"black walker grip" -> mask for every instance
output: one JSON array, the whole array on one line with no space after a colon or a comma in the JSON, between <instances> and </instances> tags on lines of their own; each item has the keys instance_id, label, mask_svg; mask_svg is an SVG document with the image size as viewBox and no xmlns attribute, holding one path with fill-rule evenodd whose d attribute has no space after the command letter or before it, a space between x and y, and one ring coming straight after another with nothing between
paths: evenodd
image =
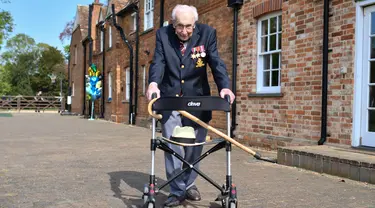
<instances>
[{"instance_id":1,"label":"black walker grip","mask_svg":"<svg viewBox=\"0 0 375 208\"><path fill-rule=\"evenodd\" d=\"M152 99L157 98L157 93L152 93Z\"/></svg>"},{"instance_id":2,"label":"black walker grip","mask_svg":"<svg viewBox=\"0 0 375 208\"><path fill-rule=\"evenodd\" d=\"M230 102L230 95L226 94L225 96L224 94L224 98L229 104Z\"/></svg>"}]
</instances>

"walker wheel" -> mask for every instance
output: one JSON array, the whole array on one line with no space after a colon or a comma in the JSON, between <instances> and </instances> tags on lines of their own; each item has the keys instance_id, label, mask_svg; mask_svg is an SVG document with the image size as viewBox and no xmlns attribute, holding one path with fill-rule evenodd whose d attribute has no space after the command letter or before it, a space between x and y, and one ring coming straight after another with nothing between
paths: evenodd
<instances>
[{"instance_id":1,"label":"walker wheel","mask_svg":"<svg viewBox=\"0 0 375 208\"><path fill-rule=\"evenodd\" d=\"M222 204L222 208L237 208L237 205L235 201L230 201L229 197L225 197L227 198L223 199Z\"/></svg>"},{"instance_id":2,"label":"walker wheel","mask_svg":"<svg viewBox=\"0 0 375 208\"><path fill-rule=\"evenodd\" d=\"M146 203L144 207L147 208L155 208L155 206L153 202L148 202L147 205Z\"/></svg>"},{"instance_id":3,"label":"walker wheel","mask_svg":"<svg viewBox=\"0 0 375 208\"><path fill-rule=\"evenodd\" d=\"M148 201L148 197L149 189L147 184L145 184L142 198L143 198L144 204L146 208L147 206L146 205Z\"/></svg>"}]
</instances>

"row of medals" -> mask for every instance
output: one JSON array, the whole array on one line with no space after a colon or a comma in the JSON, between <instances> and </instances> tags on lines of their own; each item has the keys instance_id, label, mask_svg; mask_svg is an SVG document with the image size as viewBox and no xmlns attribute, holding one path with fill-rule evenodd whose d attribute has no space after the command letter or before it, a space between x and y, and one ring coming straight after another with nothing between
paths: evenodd
<instances>
[{"instance_id":1,"label":"row of medals","mask_svg":"<svg viewBox=\"0 0 375 208\"><path fill-rule=\"evenodd\" d=\"M203 59L206 55L206 53L204 52L197 52L195 55L194 53L191 55L192 59L193 59L202 57Z\"/></svg>"}]
</instances>

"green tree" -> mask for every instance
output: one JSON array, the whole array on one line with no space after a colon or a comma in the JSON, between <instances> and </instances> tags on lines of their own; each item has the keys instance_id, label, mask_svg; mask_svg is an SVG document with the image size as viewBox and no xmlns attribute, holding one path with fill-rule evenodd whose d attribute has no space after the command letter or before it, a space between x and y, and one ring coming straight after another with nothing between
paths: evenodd
<instances>
[{"instance_id":1,"label":"green tree","mask_svg":"<svg viewBox=\"0 0 375 208\"><path fill-rule=\"evenodd\" d=\"M11 95L34 95L33 91L31 87L31 76L35 73L37 69L38 55L34 39L25 34L17 34L17 35L9 39L6 44L6 51L1 55L5 63L4 67L7 75L7 78L6 82L11 85Z\"/></svg>"},{"instance_id":2,"label":"green tree","mask_svg":"<svg viewBox=\"0 0 375 208\"><path fill-rule=\"evenodd\" d=\"M8 40L6 46L6 51L1 55L5 63L3 68L4 80L0 80L7 83L11 86L10 94L15 95L35 95L37 92L42 91L44 95L59 95L60 89L59 80L64 77L65 67L63 54L56 48L44 43L35 44L34 39L25 34L17 34L17 35ZM53 83L51 79L54 76L58 76L58 82Z\"/></svg>"},{"instance_id":3,"label":"green tree","mask_svg":"<svg viewBox=\"0 0 375 208\"><path fill-rule=\"evenodd\" d=\"M39 48L40 52L40 55L38 63L38 69L37 73L33 77L32 84L33 89L37 91L42 90L44 94L53 95L57 95L60 91L60 80L64 78L65 68L64 61L64 57L62 53L57 48L47 45L38 45L43 48ZM56 78L54 80L50 78Z\"/></svg>"},{"instance_id":4,"label":"green tree","mask_svg":"<svg viewBox=\"0 0 375 208\"><path fill-rule=\"evenodd\" d=\"M11 91L12 90L11 85L7 80L8 75L7 74L4 67L1 64L0 67L0 95L10 95Z\"/></svg>"},{"instance_id":5,"label":"green tree","mask_svg":"<svg viewBox=\"0 0 375 208\"><path fill-rule=\"evenodd\" d=\"M0 10L0 50L4 40L9 37L9 33L13 32L13 19L11 15L8 11ZM9 1L3 0L0 1L3 3L9 3Z\"/></svg>"}]
</instances>

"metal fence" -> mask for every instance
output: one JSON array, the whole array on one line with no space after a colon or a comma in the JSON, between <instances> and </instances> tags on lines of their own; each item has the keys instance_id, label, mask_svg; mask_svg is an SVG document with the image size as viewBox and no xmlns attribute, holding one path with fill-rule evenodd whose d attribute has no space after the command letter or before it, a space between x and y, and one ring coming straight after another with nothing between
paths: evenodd
<instances>
[{"instance_id":1,"label":"metal fence","mask_svg":"<svg viewBox=\"0 0 375 208\"><path fill-rule=\"evenodd\" d=\"M21 111L28 111L43 112L47 110L48 111L55 111L59 113L64 111L65 109L65 101L63 97L57 96L58 97L52 96L1 96L0 99L0 110L16 111L20 112Z\"/></svg>"}]
</instances>

